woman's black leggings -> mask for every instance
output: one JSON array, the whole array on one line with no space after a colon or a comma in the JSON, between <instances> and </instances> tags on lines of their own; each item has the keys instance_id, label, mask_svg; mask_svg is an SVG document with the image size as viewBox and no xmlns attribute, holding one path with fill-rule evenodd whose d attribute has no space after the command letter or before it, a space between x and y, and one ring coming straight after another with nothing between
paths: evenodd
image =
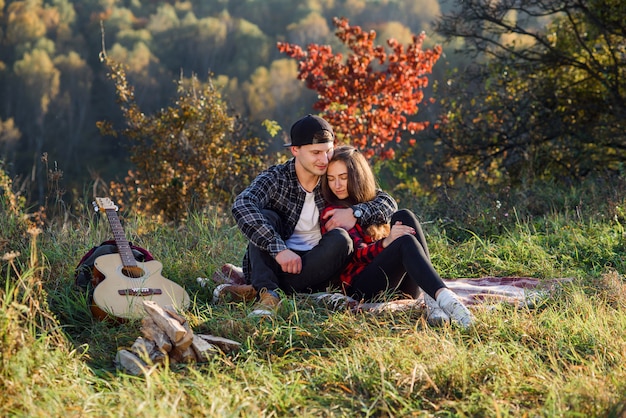
<instances>
[{"instance_id":1,"label":"woman's black leggings","mask_svg":"<svg viewBox=\"0 0 626 418\"><path fill-rule=\"evenodd\" d=\"M351 286L347 290L349 295L359 299L370 300L380 293L396 289L415 297L419 294L419 286L429 295L434 298L438 289L446 287L441 278L434 268L431 263L428 249L424 235L418 220L411 211L405 209L397 211L392 217L391 226L399 221L414 228L417 234L402 236L396 239L386 248L363 270L353 278Z\"/></svg>"}]
</instances>

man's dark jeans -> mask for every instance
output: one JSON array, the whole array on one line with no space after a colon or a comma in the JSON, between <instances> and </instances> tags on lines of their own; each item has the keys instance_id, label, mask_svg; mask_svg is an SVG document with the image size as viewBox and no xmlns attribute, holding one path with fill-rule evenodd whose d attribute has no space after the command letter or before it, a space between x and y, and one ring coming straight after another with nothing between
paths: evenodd
<instances>
[{"instance_id":1,"label":"man's dark jeans","mask_svg":"<svg viewBox=\"0 0 626 418\"><path fill-rule=\"evenodd\" d=\"M280 266L269 253L252 244L248 245L246 257L249 267L249 281L258 290L265 288L269 290L275 290L279 288L287 293L300 292L311 292L324 290L329 284L336 283L339 273L353 254L353 243L348 233L343 229L334 229L323 235L318 245L308 251L293 251L302 257L302 270L300 274L292 274L283 272ZM264 210L264 215L277 232L281 232L281 219L274 211Z\"/></svg>"}]
</instances>

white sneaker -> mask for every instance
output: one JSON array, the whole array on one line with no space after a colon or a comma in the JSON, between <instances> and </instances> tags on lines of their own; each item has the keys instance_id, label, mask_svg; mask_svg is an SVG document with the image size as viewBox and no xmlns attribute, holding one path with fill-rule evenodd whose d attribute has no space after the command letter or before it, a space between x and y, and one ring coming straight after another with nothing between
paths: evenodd
<instances>
[{"instance_id":1,"label":"white sneaker","mask_svg":"<svg viewBox=\"0 0 626 418\"><path fill-rule=\"evenodd\" d=\"M212 281L208 278L201 277L197 277L196 280L196 281L201 287L205 287L212 283Z\"/></svg>"},{"instance_id":2,"label":"white sneaker","mask_svg":"<svg viewBox=\"0 0 626 418\"><path fill-rule=\"evenodd\" d=\"M429 325L436 327L445 325L450 322L450 318L439 305L434 299L424 292L423 298L427 308L427 321Z\"/></svg>"},{"instance_id":3,"label":"white sneaker","mask_svg":"<svg viewBox=\"0 0 626 418\"><path fill-rule=\"evenodd\" d=\"M247 315L249 318L256 317L264 317L271 318L274 316L274 312L270 310L264 309L254 309Z\"/></svg>"},{"instance_id":4,"label":"white sneaker","mask_svg":"<svg viewBox=\"0 0 626 418\"><path fill-rule=\"evenodd\" d=\"M474 317L468 309L450 289L444 288L437 297L437 303L450 318L464 328L470 327L474 321Z\"/></svg>"}]
</instances>

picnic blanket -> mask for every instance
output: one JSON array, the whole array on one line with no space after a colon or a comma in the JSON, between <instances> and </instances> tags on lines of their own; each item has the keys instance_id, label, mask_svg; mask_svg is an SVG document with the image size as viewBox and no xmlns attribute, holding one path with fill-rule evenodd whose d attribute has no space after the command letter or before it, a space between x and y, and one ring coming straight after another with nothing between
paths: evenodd
<instances>
[{"instance_id":1,"label":"picnic blanket","mask_svg":"<svg viewBox=\"0 0 626 418\"><path fill-rule=\"evenodd\" d=\"M573 278L542 279L527 277L484 277L480 278L466 278L451 280L444 280L447 286L458 295L461 300L468 306L480 304L490 304L500 302L508 303L521 307L534 307L535 303L547 297L554 291L564 283L571 282Z\"/></svg>"},{"instance_id":2,"label":"picnic blanket","mask_svg":"<svg viewBox=\"0 0 626 418\"><path fill-rule=\"evenodd\" d=\"M527 277L483 277L477 278L444 279L444 283L457 295L465 305L469 307L481 305L487 308L491 308L500 303L504 303L516 306L533 308L536 304L549 296L564 283L571 282L573 278L542 279ZM424 309L423 293L416 299L402 299L385 302L360 302L340 293L316 293L310 295L316 302L334 310L349 308L354 311L369 311L373 312L386 311L396 311L410 309Z\"/></svg>"},{"instance_id":3,"label":"picnic blanket","mask_svg":"<svg viewBox=\"0 0 626 418\"><path fill-rule=\"evenodd\" d=\"M478 306L492 308L499 304L504 303L516 306L533 308L539 302L543 300L565 283L572 282L572 278L541 279L530 277L506 276L508 277L491 277L444 279L444 282L461 300L467 307ZM316 303L333 310L344 309L348 308L354 311L369 311L373 312L386 311L394 311L412 309L424 309L423 293L416 299L401 299L382 302L363 302L355 300L341 293L320 292L311 294L302 294L306 298L311 298ZM241 268L230 264L226 264L215 272L213 278L214 283L225 283L244 284L245 280ZM198 278L204 286L209 279Z\"/></svg>"}]
</instances>

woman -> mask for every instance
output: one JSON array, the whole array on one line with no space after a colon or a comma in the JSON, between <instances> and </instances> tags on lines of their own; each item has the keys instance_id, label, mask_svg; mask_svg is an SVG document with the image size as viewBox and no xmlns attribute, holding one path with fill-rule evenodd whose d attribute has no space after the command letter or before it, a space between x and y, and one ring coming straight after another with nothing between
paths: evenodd
<instances>
[{"instance_id":1,"label":"woman","mask_svg":"<svg viewBox=\"0 0 626 418\"><path fill-rule=\"evenodd\" d=\"M358 223L348 231L354 242L354 255L343 270L340 276L344 293L357 299L372 299L382 292L396 289L415 297L419 294L419 286L424 290L426 304L430 307L429 323L436 324L451 319L463 327L468 327L473 323L474 319L470 312L446 286L431 264L427 244L419 223L414 214L407 210L400 210L392 216L391 225L381 225L364 229ZM321 215L322 233L327 232L324 214L331 209L348 207L372 200L371 196L375 195L377 187L372 170L364 156L353 146L342 146L336 148L325 175L322 180L322 192L328 204Z\"/></svg>"}]
</instances>

